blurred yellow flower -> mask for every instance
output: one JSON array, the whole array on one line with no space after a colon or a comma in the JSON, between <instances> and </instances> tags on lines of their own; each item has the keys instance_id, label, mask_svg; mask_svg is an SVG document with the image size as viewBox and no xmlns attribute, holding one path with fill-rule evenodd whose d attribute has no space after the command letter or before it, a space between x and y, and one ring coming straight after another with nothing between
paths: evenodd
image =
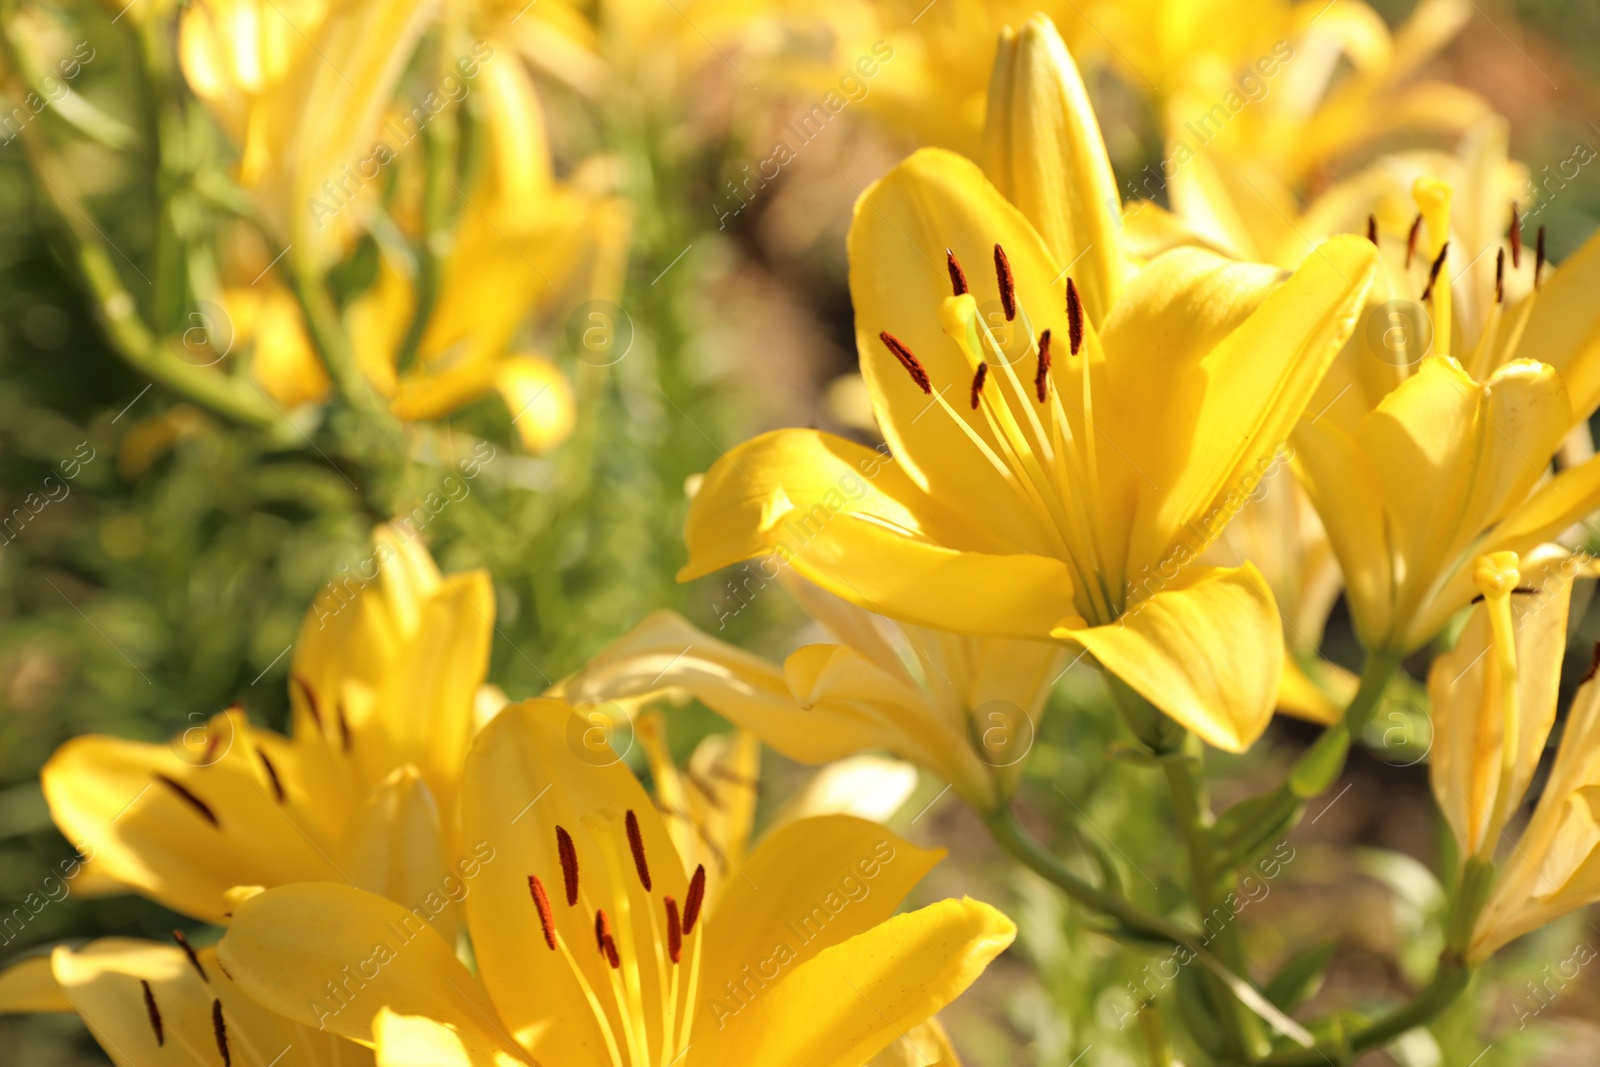
<instances>
[{"instance_id":1,"label":"blurred yellow flower","mask_svg":"<svg viewBox=\"0 0 1600 1067\"><path fill-rule=\"evenodd\" d=\"M736 561L775 552L805 577L851 602L915 625L981 636L1060 640L1080 646L1146 699L1215 746L1242 751L1264 729L1273 707L1284 645L1271 592L1253 565L1227 571L1190 565L1250 495L1351 328L1376 262L1372 247L1351 236L1329 240L1287 281L1271 268L1231 263L1196 248L1167 252L1126 282L1108 306L1083 300L1060 255L1089 247L1086 233L1058 228L1053 248L1028 216L1004 198L976 166L945 151L920 150L866 192L857 206L848 244L861 366L894 458L814 431L775 431L742 445L713 467L691 507L685 532L691 556L679 578L693 578ZM1046 19L1032 21L1005 62L1056 68L1054 80L1034 74L1018 82L1023 92L1051 93L1051 113L1066 127L1042 143L1033 188L1067 187L1073 172L1104 168L1104 151L1067 56ZM996 298L979 303L962 265L994 263ZM1064 199L1073 212L1116 213L1076 192ZM1220 630L1237 635L1226 649L1199 636ZM1042 196L1022 206L1042 211L1061 202ZM1116 270L1089 268L1111 287Z\"/></svg>"},{"instance_id":2,"label":"blurred yellow flower","mask_svg":"<svg viewBox=\"0 0 1600 1067\"><path fill-rule=\"evenodd\" d=\"M767 835L711 900L701 865L689 872L652 801L620 759L600 760L572 739L573 709L563 702L539 699L507 708L484 729L467 760L462 815L465 834L494 840L499 856L465 900L479 971L475 978L455 958L452 946L429 927L401 931L408 914L380 896L339 885L301 885L269 890L243 901L218 954L244 989L274 1011L377 1047L380 1063L400 1065L559 1063L567 1066L755 1063L776 1066L860 1065L962 992L1011 941L1016 928L998 912L972 900L948 900L899 917L891 913L943 853L920 850L875 824L843 815L798 821ZM370 962L370 979L335 1001L326 982L353 960Z\"/></svg>"},{"instance_id":3,"label":"blurred yellow flower","mask_svg":"<svg viewBox=\"0 0 1600 1067\"><path fill-rule=\"evenodd\" d=\"M140 1067L155 1063L213 1067L217 1064L270 1064L292 1049L298 1054L284 1063L313 1063L330 1067L369 1067L375 1062L371 1051L337 1036L300 1025L264 1009L242 993L217 962L215 948L192 949L186 941L171 945L108 937L77 948L58 946L50 955L34 957L0 972L0 1012L77 1013L117 1067Z\"/></svg>"},{"instance_id":4,"label":"blurred yellow flower","mask_svg":"<svg viewBox=\"0 0 1600 1067\"><path fill-rule=\"evenodd\" d=\"M328 268L343 250L358 223L354 212L338 212L330 228L314 208L331 188L348 187L350 167L368 152L400 78L434 10L425 0L296 0L280 4L271 0L198 0L184 9L180 22L179 59L190 87L209 108L240 151L238 180L254 197L267 228L284 244L288 257L309 269Z\"/></svg>"},{"instance_id":5,"label":"blurred yellow flower","mask_svg":"<svg viewBox=\"0 0 1600 1067\"><path fill-rule=\"evenodd\" d=\"M514 56L497 53L479 69L476 91L482 100L487 158L481 178L462 198L458 225L441 268L440 288L412 367L396 368L396 359L415 308L415 287L392 257L385 256L377 284L353 303L348 315L358 362L402 420L435 419L492 391L500 394L526 447L535 452L555 446L570 433L575 418L574 395L564 375L547 356L521 348L516 337L530 320L558 329L565 324L540 321L582 300L614 301L620 294L630 221L625 203L612 196L553 179L539 103L532 82Z\"/></svg>"},{"instance_id":6,"label":"blurred yellow flower","mask_svg":"<svg viewBox=\"0 0 1600 1067\"><path fill-rule=\"evenodd\" d=\"M1508 551L1478 558L1473 575L1482 597L1454 649L1434 661L1428 679L1435 734L1431 772L1432 788L1464 854L1489 863L1504 851L1504 866L1473 931L1466 962L1478 964L1504 944L1570 911L1600 900L1600 696L1591 671L1573 701L1549 777L1531 819L1508 850L1501 844L1534 776L1555 721L1572 581L1579 572L1593 573L1590 564L1571 560L1544 575L1536 587L1520 588L1522 560Z\"/></svg>"},{"instance_id":7,"label":"blurred yellow flower","mask_svg":"<svg viewBox=\"0 0 1600 1067\"><path fill-rule=\"evenodd\" d=\"M330 880L363 885L413 907L430 897L455 854L454 805L462 761L471 735L473 700L486 671L494 605L489 577L481 570L442 577L425 548L397 527L377 529L371 557L330 584L303 622L291 664L292 739L252 726L238 707L192 726L167 746L90 735L62 745L41 773L54 820L68 839L93 849L93 864L111 878L180 912L211 922L227 922L232 887ZM452 909L428 906L435 923L452 930Z\"/></svg>"}]
</instances>

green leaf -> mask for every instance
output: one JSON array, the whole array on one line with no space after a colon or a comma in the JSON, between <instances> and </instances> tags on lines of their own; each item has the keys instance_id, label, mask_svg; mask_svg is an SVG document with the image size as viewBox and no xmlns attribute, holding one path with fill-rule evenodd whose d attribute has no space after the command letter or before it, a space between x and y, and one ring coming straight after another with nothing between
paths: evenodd
<instances>
[{"instance_id":1,"label":"green leaf","mask_svg":"<svg viewBox=\"0 0 1600 1067\"><path fill-rule=\"evenodd\" d=\"M1320 989L1336 946L1334 942L1330 941L1305 951L1289 959L1265 986L1263 992L1271 1002L1285 1012L1291 1012Z\"/></svg>"}]
</instances>

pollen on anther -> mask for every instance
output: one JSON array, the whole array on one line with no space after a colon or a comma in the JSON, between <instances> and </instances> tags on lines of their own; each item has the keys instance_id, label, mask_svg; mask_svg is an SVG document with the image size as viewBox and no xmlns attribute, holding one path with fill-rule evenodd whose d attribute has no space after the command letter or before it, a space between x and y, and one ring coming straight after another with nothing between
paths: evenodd
<instances>
[{"instance_id":1,"label":"pollen on anther","mask_svg":"<svg viewBox=\"0 0 1600 1067\"><path fill-rule=\"evenodd\" d=\"M1505 250L1502 248L1497 250L1495 281L1495 300L1498 305L1504 302L1504 284Z\"/></svg>"},{"instance_id":2,"label":"pollen on anther","mask_svg":"<svg viewBox=\"0 0 1600 1067\"><path fill-rule=\"evenodd\" d=\"M666 895L664 900L667 922L668 956L675 965L681 961L682 940L683 932L677 903L672 896Z\"/></svg>"},{"instance_id":3,"label":"pollen on anther","mask_svg":"<svg viewBox=\"0 0 1600 1067\"><path fill-rule=\"evenodd\" d=\"M932 394L931 381L921 364L908 348L893 335L886 331L880 331L879 337L882 342L907 371L916 385L926 394Z\"/></svg>"},{"instance_id":4,"label":"pollen on anther","mask_svg":"<svg viewBox=\"0 0 1600 1067\"><path fill-rule=\"evenodd\" d=\"M706 888L706 873L703 864L697 866L689 885L683 912L683 936L692 934L700 916Z\"/></svg>"},{"instance_id":5,"label":"pollen on anther","mask_svg":"<svg viewBox=\"0 0 1600 1067\"><path fill-rule=\"evenodd\" d=\"M1534 276L1534 285L1536 290L1541 287L1543 269L1547 260L1546 253L1546 227L1542 225L1537 229L1536 240L1536 256Z\"/></svg>"},{"instance_id":6,"label":"pollen on anther","mask_svg":"<svg viewBox=\"0 0 1600 1067\"><path fill-rule=\"evenodd\" d=\"M1585 674L1581 680L1580 684L1586 684L1593 679L1600 670L1600 641L1596 641L1592 653L1590 664Z\"/></svg>"},{"instance_id":7,"label":"pollen on anther","mask_svg":"<svg viewBox=\"0 0 1600 1067\"><path fill-rule=\"evenodd\" d=\"M1084 335L1084 319L1081 298L1074 281L1069 277L1067 281L1066 304L1068 319L1070 353L1074 356L1078 355L1083 343Z\"/></svg>"},{"instance_id":8,"label":"pollen on anther","mask_svg":"<svg viewBox=\"0 0 1600 1067\"><path fill-rule=\"evenodd\" d=\"M625 814L625 827L636 870L641 884L647 893L652 891L652 883L645 852L639 821L634 811L630 809Z\"/></svg>"},{"instance_id":9,"label":"pollen on anther","mask_svg":"<svg viewBox=\"0 0 1600 1067\"><path fill-rule=\"evenodd\" d=\"M220 1000L214 1000L212 1007L212 1019L215 1039L224 1067L231 1067L231 1055L223 1013L223 1008Z\"/></svg>"},{"instance_id":10,"label":"pollen on anther","mask_svg":"<svg viewBox=\"0 0 1600 1067\"><path fill-rule=\"evenodd\" d=\"M1407 240L1407 247L1405 261L1405 267L1409 269L1414 261L1423 219L1419 213L1409 230Z\"/></svg>"},{"instance_id":11,"label":"pollen on anther","mask_svg":"<svg viewBox=\"0 0 1600 1067\"><path fill-rule=\"evenodd\" d=\"M158 1046L164 1046L164 1024L152 989L147 980L140 979L144 1001L150 1023L155 1034Z\"/></svg>"},{"instance_id":12,"label":"pollen on anther","mask_svg":"<svg viewBox=\"0 0 1600 1067\"><path fill-rule=\"evenodd\" d=\"M966 295L969 291L969 286L963 270L953 251L947 248L947 267L954 296Z\"/></svg>"},{"instance_id":13,"label":"pollen on anther","mask_svg":"<svg viewBox=\"0 0 1600 1067\"><path fill-rule=\"evenodd\" d=\"M1001 245L996 243L994 247L994 261L1002 307L1007 321L1014 320L1016 312L1016 302L1014 280L1008 259Z\"/></svg>"},{"instance_id":14,"label":"pollen on anther","mask_svg":"<svg viewBox=\"0 0 1600 1067\"><path fill-rule=\"evenodd\" d=\"M970 407L975 410L978 408L982 392L987 377L988 367L987 362L980 362L976 370L971 384L970 395Z\"/></svg>"},{"instance_id":15,"label":"pollen on anther","mask_svg":"<svg viewBox=\"0 0 1600 1067\"><path fill-rule=\"evenodd\" d=\"M555 929L551 905L543 884L536 875L528 875L529 889L539 917L545 941L549 949L554 951L556 947Z\"/></svg>"},{"instance_id":16,"label":"pollen on anther","mask_svg":"<svg viewBox=\"0 0 1600 1067\"><path fill-rule=\"evenodd\" d=\"M1441 248L1437 256L1430 267L1428 281L1421 297L1422 301L1427 302L1432 296L1449 248L1448 240Z\"/></svg>"},{"instance_id":17,"label":"pollen on anther","mask_svg":"<svg viewBox=\"0 0 1600 1067\"><path fill-rule=\"evenodd\" d=\"M1043 404L1047 399L1048 382L1051 363L1051 331L1047 329L1040 334L1039 341L1038 366L1035 379L1035 390L1038 401Z\"/></svg>"},{"instance_id":18,"label":"pollen on anther","mask_svg":"<svg viewBox=\"0 0 1600 1067\"><path fill-rule=\"evenodd\" d=\"M1517 203L1513 201L1511 207L1511 219L1509 231L1509 239L1511 248L1513 269L1520 269L1522 246L1522 224Z\"/></svg>"},{"instance_id":19,"label":"pollen on anther","mask_svg":"<svg viewBox=\"0 0 1600 1067\"><path fill-rule=\"evenodd\" d=\"M556 832L559 859L563 873L565 895L568 907L577 905L579 885L579 867L574 842L568 831L564 827L557 825Z\"/></svg>"},{"instance_id":20,"label":"pollen on anther","mask_svg":"<svg viewBox=\"0 0 1600 1067\"><path fill-rule=\"evenodd\" d=\"M1379 243L1378 230L1375 215L1369 214L1367 222L1367 239L1376 247Z\"/></svg>"},{"instance_id":21,"label":"pollen on anther","mask_svg":"<svg viewBox=\"0 0 1600 1067\"><path fill-rule=\"evenodd\" d=\"M620 969L620 956L610 929L609 921L606 916L604 910L599 910L596 916L596 930L597 948L613 969Z\"/></svg>"}]
</instances>

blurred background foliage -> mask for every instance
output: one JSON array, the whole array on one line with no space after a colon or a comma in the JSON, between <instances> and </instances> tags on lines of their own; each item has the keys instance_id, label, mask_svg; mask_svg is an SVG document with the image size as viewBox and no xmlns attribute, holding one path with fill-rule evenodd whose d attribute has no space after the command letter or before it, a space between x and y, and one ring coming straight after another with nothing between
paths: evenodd
<instances>
[{"instance_id":1,"label":"blurred background foliage","mask_svg":"<svg viewBox=\"0 0 1600 1067\"><path fill-rule=\"evenodd\" d=\"M593 360L581 341L589 309L576 300L549 317L540 344L573 383L578 421L567 443L540 455L519 444L506 409L481 401L373 447L323 423L273 435L238 425L152 382L108 345L80 282L63 219L33 177L17 140L0 145L0 517L0 598L0 913L11 914L72 851L52 826L36 781L40 766L67 737L93 731L160 741L237 700L268 725L285 721L288 648L317 587L360 557L373 521L413 514L444 569L488 566L499 603L490 679L515 698L538 693L655 607L675 607L709 631L778 654L800 643L802 618L777 589L736 587L723 576L678 586L686 482L734 442L774 425L818 425L863 437L842 241L854 199L906 146L850 111L750 197L734 191L811 97L793 89L752 92L734 62L709 54L661 93L644 63L596 109L569 85L540 80L559 174L602 152L632 213L632 243L620 298L607 313L616 359ZM1286 964L1297 947L1334 953L1324 988L1300 993L1375 1006L1426 972L1438 945L1440 841L1427 790L1425 726L1402 691L1378 716L1367 752L1287 845L1292 856L1239 920L1257 955ZM1016 948L946 1018L959 1046L976 1066L1142 1063L1137 1022L1123 1016L1150 963L1097 936L1072 903L1001 860L972 816L926 780L895 828L953 853L919 891L924 900L966 893L1004 905L1023 929ZM1172 906L1182 898L1166 800L1141 768L1106 758L1120 731L1096 676L1069 669L1034 742L1023 797L1028 821L1085 870L1114 869L1146 904ZM1600 146L1600 9L1590 0L1488 2L1437 63L1442 77L1477 90L1512 121L1513 152L1537 174L1582 144ZM1386 1055L1408 1066L1591 1063L1600 1044L1600 966L1548 992L1548 967L1600 933L1578 914L1505 953L1432 1037L1417 1034ZM163 228L218 223L212 207L174 216L171 184L195 181L185 160L149 160L150 93L132 60L143 33L112 9L80 2L51 11L95 50L73 87L141 135L126 155L77 142L64 157L127 281L169 247ZM56 941L112 934L160 937L185 921L144 900L73 886L0 947L1 958ZM1086 73L1119 175L1135 175L1162 155L1147 103L1090 60ZM0 1018L0 1063L50 1065L106 1062L74 1017ZM1557 261L1592 231L1600 214L1600 181L1587 169L1552 197L1545 217ZM1281 722L1251 756L1221 764L1239 795L1271 782L1314 732ZM486 443L494 452L461 498L430 506L458 461ZM719 721L688 708L674 717L672 740L682 753ZM1329 657L1353 666L1357 651L1340 608L1326 641ZM780 799L801 772L768 754L766 805ZM191 150L216 136L198 108L188 109ZM1589 610L1573 633L1574 649L1600 638L1600 617ZM1394 23L1414 6L1407 0L1375 4ZM58 115L35 118L55 138Z\"/></svg>"}]
</instances>

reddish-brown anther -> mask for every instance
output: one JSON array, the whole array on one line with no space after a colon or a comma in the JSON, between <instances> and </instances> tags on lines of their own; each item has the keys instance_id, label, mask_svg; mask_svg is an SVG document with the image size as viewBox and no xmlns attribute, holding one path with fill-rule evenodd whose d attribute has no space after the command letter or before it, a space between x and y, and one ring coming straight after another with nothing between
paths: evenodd
<instances>
[{"instance_id":1,"label":"reddish-brown anther","mask_svg":"<svg viewBox=\"0 0 1600 1067\"><path fill-rule=\"evenodd\" d=\"M599 909L596 914L595 930L597 943L597 949L607 960L612 969L620 969L620 956L610 929L609 921L604 911Z\"/></svg>"},{"instance_id":2,"label":"reddish-brown anther","mask_svg":"<svg viewBox=\"0 0 1600 1067\"><path fill-rule=\"evenodd\" d=\"M692 933L698 921L704 900L706 884L706 874L703 864L697 866L690 882L684 906L683 919L683 933L686 937Z\"/></svg>"},{"instance_id":3,"label":"reddish-brown anther","mask_svg":"<svg viewBox=\"0 0 1600 1067\"><path fill-rule=\"evenodd\" d=\"M1514 200L1511 207L1511 219L1509 231L1509 238L1512 254L1512 263L1513 269L1520 269L1520 264L1522 248L1522 224L1517 204Z\"/></svg>"},{"instance_id":4,"label":"reddish-brown anther","mask_svg":"<svg viewBox=\"0 0 1600 1067\"><path fill-rule=\"evenodd\" d=\"M916 385L926 394L932 394L931 381L920 362L901 341L885 330L880 332L879 338L907 371Z\"/></svg>"},{"instance_id":5,"label":"reddish-brown anther","mask_svg":"<svg viewBox=\"0 0 1600 1067\"><path fill-rule=\"evenodd\" d=\"M1016 302L1014 280L1008 259L1001 245L997 243L994 247L994 262L1002 307L1007 321L1014 320L1016 312Z\"/></svg>"},{"instance_id":6,"label":"reddish-brown anther","mask_svg":"<svg viewBox=\"0 0 1600 1067\"><path fill-rule=\"evenodd\" d=\"M952 249L947 249L947 266L954 297L969 293L969 286L964 272Z\"/></svg>"},{"instance_id":7,"label":"reddish-brown anther","mask_svg":"<svg viewBox=\"0 0 1600 1067\"><path fill-rule=\"evenodd\" d=\"M574 842L568 831L564 827L557 825L556 832L559 858L563 873L565 896L569 907L577 905L579 886L579 867Z\"/></svg>"},{"instance_id":8,"label":"reddish-brown anther","mask_svg":"<svg viewBox=\"0 0 1600 1067\"><path fill-rule=\"evenodd\" d=\"M1420 299L1426 303L1432 296L1449 249L1448 240L1441 248L1436 258L1431 265L1427 284Z\"/></svg>"},{"instance_id":9,"label":"reddish-brown anther","mask_svg":"<svg viewBox=\"0 0 1600 1067\"><path fill-rule=\"evenodd\" d=\"M1414 261L1423 219L1420 213L1414 221L1408 233L1405 265L1408 270Z\"/></svg>"},{"instance_id":10,"label":"reddish-brown anther","mask_svg":"<svg viewBox=\"0 0 1600 1067\"><path fill-rule=\"evenodd\" d=\"M1051 365L1051 331L1047 329L1040 334L1039 343L1038 365L1034 384L1037 398L1040 403L1044 403L1047 399L1048 393L1048 378Z\"/></svg>"},{"instance_id":11,"label":"reddish-brown anther","mask_svg":"<svg viewBox=\"0 0 1600 1067\"><path fill-rule=\"evenodd\" d=\"M1547 260L1546 253L1546 227L1542 225L1537 229L1536 240L1536 258L1534 280L1535 290L1539 289L1542 284L1542 273Z\"/></svg>"},{"instance_id":12,"label":"reddish-brown anther","mask_svg":"<svg viewBox=\"0 0 1600 1067\"><path fill-rule=\"evenodd\" d=\"M1495 285L1495 300L1498 305L1504 302L1504 284L1505 250L1502 248L1497 250Z\"/></svg>"},{"instance_id":13,"label":"reddish-brown anther","mask_svg":"<svg viewBox=\"0 0 1600 1067\"><path fill-rule=\"evenodd\" d=\"M549 898L540 879L534 875L528 875L528 883L531 895L540 919L545 941L549 949L553 951L556 949L556 935L552 910Z\"/></svg>"},{"instance_id":14,"label":"reddish-brown anther","mask_svg":"<svg viewBox=\"0 0 1600 1067\"><path fill-rule=\"evenodd\" d=\"M667 945L669 957L674 964L680 963L681 957L683 932L678 907L674 898L669 895L664 897L664 902L667 921Z\"/></svg>"},{"instance_id":15,"label":"reddish-brown anther","mask_svg":"<svg viewBox=\"0 0 1600 1067\"><path fill-rule=\"evenodd\" d=\"M652 882L645 853L639 821L634 811L630 809L625 814L625 827L637 874L642 886L648 894L652 889Z\"/></svg>"},{"instance_id":16,"label":"reddish-brown anther","mask_svg":"<svg viewBox=\"0 0 1600 1067\"><path fill-rule=\"evenodd\" d=\"M970 395L970 404L972 409L976 410L979 405L982 392L987 376L988 365L985 361L978 365L971 384Z\"/></svg>"},{"instance_id":17,"label":"reddish-brown anther","mask_svg":"<svg viewBox=\"0 0 1600 1067\"><path fill-rule=\"evenodd\" d=\"M1074 281L1069 277L1067 281L1066 300L1066 308L1068 316L1069 338L1069 346L1071 355L1075 356L1079 354L1084 340L1084 316L1081 298Z\"/></svg>"},{"instance_id":18,"label":"reddish-brown anther","mask_svg":"<svg viewBox=\"0 0 1600 1067\"><path fill-rule=\"evenodd\" d=\"M1374 215L1369 214L1367 222L1367 239L1376 247L1379 243L1377 223Z\"/></svg>"}]
</instances>

